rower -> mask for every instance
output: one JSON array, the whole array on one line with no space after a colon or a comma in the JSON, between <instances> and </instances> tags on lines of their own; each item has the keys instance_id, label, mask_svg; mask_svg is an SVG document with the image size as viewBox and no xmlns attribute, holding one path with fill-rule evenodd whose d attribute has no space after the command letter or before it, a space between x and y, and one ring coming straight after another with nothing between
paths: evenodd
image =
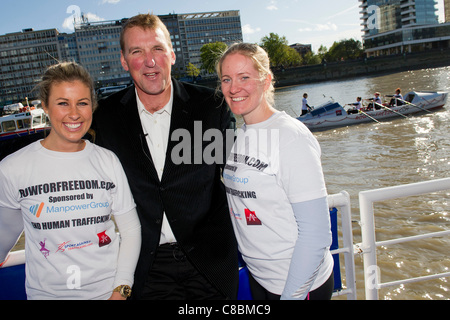
<instances>
[{"instance_id":1,"label":"rower","mask_svg":"<svg viewBox=\"0 0 450 320\"><path fill-rule=\"evenodd\" d=\"M389 104L391 107L396 106L400 106L404 104L403 101L403 97L401 93L401 89L399 88L398 87L395 91L395 93L392 97Z\"/></svg>"},{"instance_id":2,"label":"rower","mask_svg":"<svg viewBox=\"0 0 450 320\"><path fill-rule=\"evenodd\" d=\"M380 93L379 92L375 92L374 97L366 100L371 101L373 102L368 104L367 110L373 110L374 108L374 106L376 110L381 109L381 107L376 104L382 104L382 101L380 97Z\"/></svg>"},{"instance_id":3,"label":"rower","mask_svg":"<svg viewBox=\"0 0 450 320\"><path fill-rule=\"evenodd\" d=\"M347 111L348 114L354 114L359 112L362 108L362 102L361 104L362 99L361 97L357 97L356 102L348 104L354 107L353 108L348 110Z\"/></svg>"}]
</instances>

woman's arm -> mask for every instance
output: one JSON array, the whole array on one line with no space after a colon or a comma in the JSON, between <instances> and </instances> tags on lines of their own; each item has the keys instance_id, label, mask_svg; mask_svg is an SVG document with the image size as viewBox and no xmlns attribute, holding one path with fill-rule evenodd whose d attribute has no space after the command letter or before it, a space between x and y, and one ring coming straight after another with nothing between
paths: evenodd
<instances>
[{"instance_id":1,"label":"woman's arm","mask_svg":"<svg viewBox=\"0 0 450 320\"><path fill-rule=\"evenodd\" d=\"M121 237L121 241L118 259L118 265L114 284L114 288L124 285L132 286L134 281L134 274L140 253L141 245L141 226L136 209L134 209L125 214L114 216ZM119 293L115 292L111 295L111 299L123 299Z\"/></svg>"},{"instance_id":2,"label":"woman's arm","mask_svg":"<svg viewBox=\"0 0 450 320\"><path fill-rule=\"evenodd\" d=\"M23 221L22 214L20 209L11 209L3 207L0 207L0 266L6 261L9 251L13 248L23 231Z\"/></svg>"},{"instance_id":3,"label":"woman's arm","mask_svg":"<svg viewBox=\"0 0 450 320\"><path fill-rule=\"evenodd\" d=\"M298 226L298 235L290 265L288 277L281 299L286 300L301 299L305 299L312 286L324 259L327 249L331 245L332 239L327 198L326 196L315 200L292 204L292 206Z\"/></svg>"}]
</instances>

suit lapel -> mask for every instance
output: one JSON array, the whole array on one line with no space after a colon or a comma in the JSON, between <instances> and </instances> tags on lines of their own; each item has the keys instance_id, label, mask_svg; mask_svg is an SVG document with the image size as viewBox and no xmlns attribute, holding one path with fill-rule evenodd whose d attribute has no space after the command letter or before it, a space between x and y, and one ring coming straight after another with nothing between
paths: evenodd
<instances>
[{"instance_id":1,"label":"suit lapel","mask_svg":"<svg viewBox=\"0 0 450 320\"><path fill-rule=\"evenodd\" d=\"M123 119L127 121L128 125L127 126L127 132L130 136L131 139L133 139L140 134L143 134L142 125L141 125L137 107L137 104L134 85L128 91L123 97L120 102L124 106Z\"/></svg>"},{"instance_id":2,"label":"suit lapel","mask_svg":"<svg viewBox=\"0 0 450 320\"><path fill-rule=\"evenodd\" d=\"M140 155L135 159L145 163L147 169L152 176L158 178L157 171L156 171L144 133L137 106L135 87L133 85L128 92L123 97L120 102L124 106L123 111L123 123L126 124L126 130L128 138L130 142L134 141L133 145L135 146L134 150L136 155Z\"/></svg>"},{"instance_id":3,"label":"suit lapel","mask_svg":"<svg viewBox=\"0 0 450 320\"><path fill-rule=\"evenodd\" d=\"M167 147L164 171L163 175L162 180L170 174L176 166L173 162L171 158L173 148L181 141L172 140L171 138L174 132L178 129L184 129L188 131L192 139L194 135L194 124L192 120L192 111L191 107L188 102L189 100L189 96L182 86L176 80L172 79L174 94L170 128Z\"/></svg>"}]
</instances>

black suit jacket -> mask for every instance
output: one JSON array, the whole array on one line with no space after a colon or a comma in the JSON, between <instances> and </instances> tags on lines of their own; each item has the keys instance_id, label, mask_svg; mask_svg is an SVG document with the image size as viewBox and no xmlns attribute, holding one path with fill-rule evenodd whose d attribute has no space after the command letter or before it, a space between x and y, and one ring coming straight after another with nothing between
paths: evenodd
<instances>
[{"instance_id":1,"label":"black suit jacket","mask_svg":"<svg viewBox=\"0 0 450 320\"><path fill-rule=\"evenodd\" d=\"M172 150L180 141L171 141L172 133L177 129L186 129L194 140L194 121L201 121L202 134L209 129L218 129L222 131L234 125L234 119L222 97L211 89L179 82L173 78L174 97L169 138L163 175L160 182L150 154L139 117L134 86L124 90L100 102L95 114L92 128L95 132L95 143L112 151L119 157L129 182L136 204L142 227L142 242L141 253L136 270L133 297L139 300L148 271L151 267L159 243L163 214L165 212L177 241L195 267L221 291L228 298L235 299L237 295L238 281L238 268L237 247L230 219L226 196L221 178L221 170L225 161L208 165L204 161L200 164L174 164L171 158ZM211 142L202 142L202 150ZM192 143L192 157L195 151Z\"/></svg>"}]
</instances>

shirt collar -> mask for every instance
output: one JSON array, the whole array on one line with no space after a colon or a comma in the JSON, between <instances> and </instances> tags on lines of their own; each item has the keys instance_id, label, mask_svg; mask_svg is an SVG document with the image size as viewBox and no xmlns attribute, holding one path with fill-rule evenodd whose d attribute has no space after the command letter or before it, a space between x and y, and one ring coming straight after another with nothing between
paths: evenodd
<instances>
[{"instance_id":1,"label":"shirt collar","mask_svg":"<svg viewBox=\"0 0 450 320\"><path fill-rule=\"evenodd\" d=\"M171 93L169 102L161 109L154 113L157 114L162 114L166 112L169 116L171 115L173 104L173 83L171 86ZM137 103L139 114L145 113L150 114L145 108L145 107L141 101L137 92L137 90L135 87L135 91Z\"/></svg>"}]
</instances>

